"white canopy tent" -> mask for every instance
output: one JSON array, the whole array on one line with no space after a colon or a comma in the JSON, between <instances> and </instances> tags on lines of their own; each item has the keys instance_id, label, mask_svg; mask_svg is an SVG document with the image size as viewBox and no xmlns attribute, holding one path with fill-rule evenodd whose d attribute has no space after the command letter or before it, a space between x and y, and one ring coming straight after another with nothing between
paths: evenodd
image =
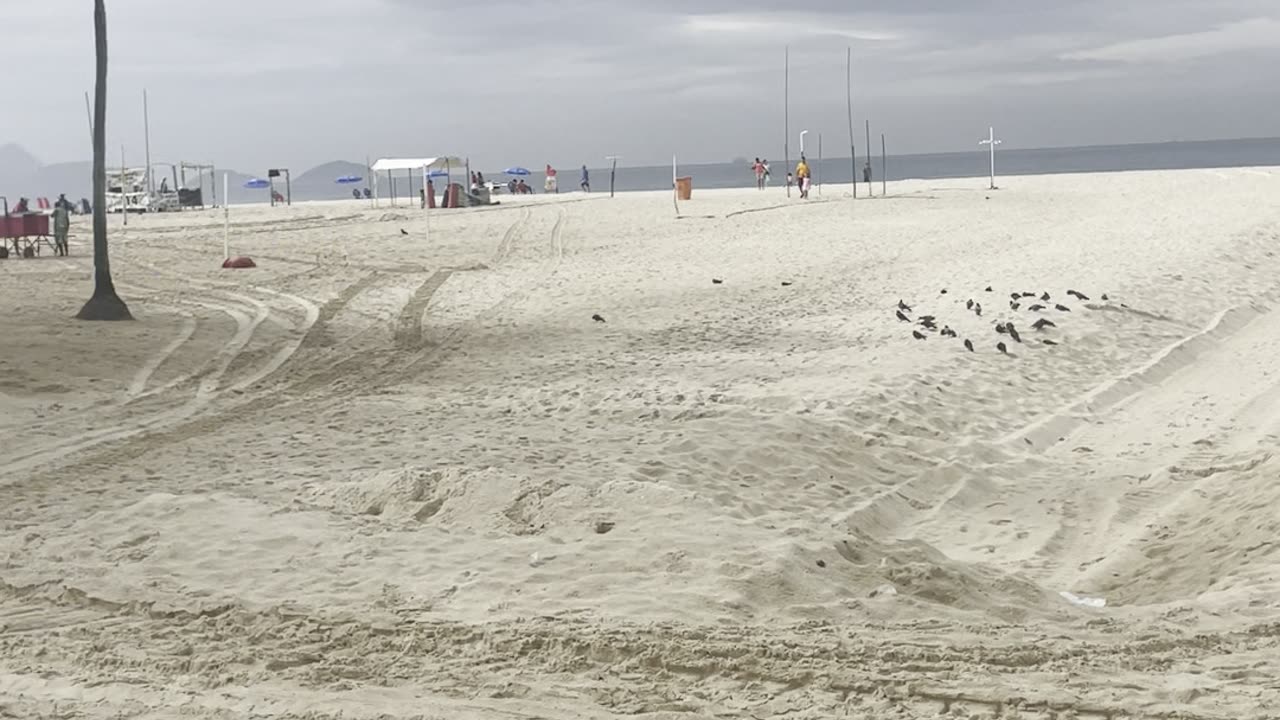
<instances>
[{"instance_id":1,"label":"white canopy tent","mask_svg":"<svg viewBox=\"0 0 1280 720\"><path fill-rule=\"evenodd\" d=\"M446 156L426 158L380 158L370 168L373 174L375 205L379 199L378 180L378 173L387 172L390 179L392 172L403 170L407 172L411 178L414 171L420 171L422 175L422 188L426 187L429 172L433 170L443 170L448 172L455 168L461 170L467 165L466 160L458 157ZM410 197L412 202L412 182L411 180Z\"/></svg>"}]
</instances>

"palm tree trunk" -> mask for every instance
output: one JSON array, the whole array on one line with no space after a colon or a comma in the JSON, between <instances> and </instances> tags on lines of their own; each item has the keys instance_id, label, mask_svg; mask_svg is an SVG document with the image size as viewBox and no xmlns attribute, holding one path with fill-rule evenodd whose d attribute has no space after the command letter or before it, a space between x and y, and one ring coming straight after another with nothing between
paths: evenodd
<instances>
[{"instance_id":1,"label":"palm tree trunk","mask_svg":"<svg viewBox=\"0 0 1280 720\"><path fill-rule=\"evenodd\" d=\"M95 284L93 295L76 316L83 320L133 320L127 305L117 296L110 272L107 237L105 148L106 140L105 127L107 84L107 63L108 59L106 17L104 0L95 0L94 10L96 51L95 113L93 129L93 225Z\"/></svg>"}]
</instances>

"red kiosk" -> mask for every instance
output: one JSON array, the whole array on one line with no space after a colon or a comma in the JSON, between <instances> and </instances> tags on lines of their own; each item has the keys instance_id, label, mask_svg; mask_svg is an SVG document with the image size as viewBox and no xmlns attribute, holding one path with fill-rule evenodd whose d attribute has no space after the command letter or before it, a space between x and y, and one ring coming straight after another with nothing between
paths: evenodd
<instances>
[{"instance_id":1,"label":"red kiosk","mask_svg":"<svg viewBox=\"0 0 1280 720\"><path fill-rule=\"evenodd\" d=\"M10 214L7 198L0 197L3 202L3 216L0 216L0 246L7 248L11 245L13 253L19 257L28 257L40 255L40 243L49 244L49 214L28 212L21 203L17 212Z\"/></svg>"}]
</instances>

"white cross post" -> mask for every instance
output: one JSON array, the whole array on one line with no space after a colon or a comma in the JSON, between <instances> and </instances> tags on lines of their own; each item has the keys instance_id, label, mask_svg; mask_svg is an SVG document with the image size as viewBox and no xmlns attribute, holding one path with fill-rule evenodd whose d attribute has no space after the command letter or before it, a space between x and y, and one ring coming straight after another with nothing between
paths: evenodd
<instances>
[{"instance_id":1,"label":"white cross post","mask_svg":"<svg viewBox=\"0 0 1280 720\"><path fill-rule=\"evenodd\" d=\"M990 145L990 168L991 190L997 189L995 182L995 147L1003 142L995 138L993 128L989 128L989 138L980 142L980 145Z\"/></svg>"}]
</instances>

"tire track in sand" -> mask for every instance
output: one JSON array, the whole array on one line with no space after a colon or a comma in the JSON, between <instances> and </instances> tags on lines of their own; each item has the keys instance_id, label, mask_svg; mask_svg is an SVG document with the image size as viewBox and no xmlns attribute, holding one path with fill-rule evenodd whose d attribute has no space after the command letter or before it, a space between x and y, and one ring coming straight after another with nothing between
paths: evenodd
<instances>
[{"instance_id":1,"label":"tire track in sand","mask_svg":"<svg viewBox=\"0 0 1280 720\"><path fill-rule=\"evenodd\" d=\"M128 420L124 424L61 441L10 458L3 464L6 474L27 471L69 455L81 453L106 443L123 440L158 431L196 416L224 393L241 391L278 371L297 350L306 334L280 348L262 368L236 383L223 383L224 376L253 340L255 332L272 314L270 307L259 300L240 293L228 292L209 283L193 283L218 291L241 303L238 307L207 301L184 301L229 314L237 325L234 334L213 356L211 362L189 376L169 383L174 386L191 379L199 380L194 396L177 406ZM316 305L294 295L258 288L266 293L279 296L300 304L306 312L305 326L308 331L320 314ZM192 285L190 279L182 279Z\"/></svg>"}]
</instances>

